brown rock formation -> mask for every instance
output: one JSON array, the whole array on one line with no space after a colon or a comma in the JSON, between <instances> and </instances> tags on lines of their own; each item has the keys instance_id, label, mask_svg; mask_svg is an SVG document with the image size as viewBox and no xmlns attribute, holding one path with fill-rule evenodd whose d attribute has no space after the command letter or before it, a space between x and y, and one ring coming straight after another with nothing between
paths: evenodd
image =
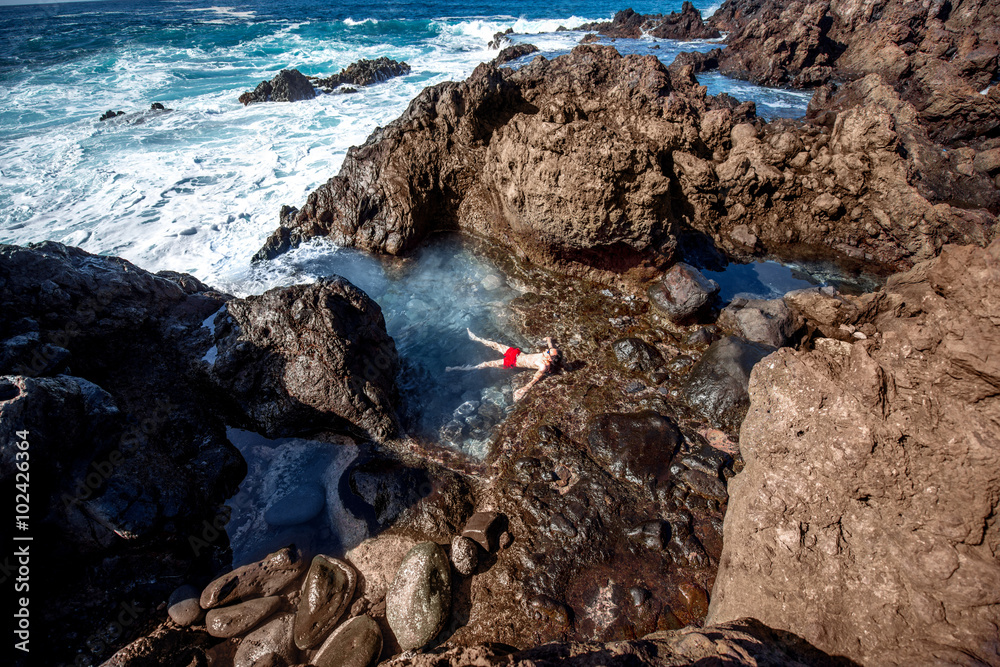
<instances>
[{"instance_id":1,"label":"brown rock formation","mask_svg":"<svg viewBox=\"0 0 1000 667\"><path fill-rule=\"evenodd\" d=\"M446 83L423 90L402 117L375 132L363 146L349 150L340 174L312 193L300 211L284 221L256 258L270 258L312 236L327 236L339 244L393 255L408 251L434 230L456 228L491 239L538 264L600 280L650 278L675 255L677 239L696 229L735 256L766 252L789 255L802 246L900 268L934 255L945 242L988 243L1000 202L987 159L976 171L975 153L943 154L917 122L918 111L874 76L825 96L811 123L784 121L764 125L754 118L752 103L737 105L729 96L708 97L687 68L666 69L653 57L621 56L609 47L579 46L572 53L550 61L540 57L516 72L483 64L463 83Z\"/></svg>"},{"instance_id":2,"label":"brown rock formation","mask_svg":"<svg viewBox=\"0 0 1000 667\"><path fill-rule=\"evenodd\" d=\"M869 665L920 664L998 664L997 628L1000 623L1000 533L996 520L1000 499L1000 447L997 443L1000 322L1000 241L985 248L948 246L938 258L890 279L883 291L858 299L862 319L878 332L854 344L821 338L813 351L781 349L756 367L751 379L751 409L742 427L740 445L747 468L731 482L723 555L708 620L714 624L752 614L769 626L795 632L824 650Z\"/></svg>"},{"instance_id":3,"label":"brown rock formation","mask_svg":"<svg viewBox=\"0 0 1000 667\"><path fill-rule=\"evenodd\" d=\"M876 73L899 91L904 101L911 103L935 140L946 143L995 137L1000 124L1000 93L981 94L996 76L1000 49L1000 4L986 0L959 0L955 2L907 2L903 0L850 2L846 0L803 2L783 0L727 0L708 23L729 32L726 49L703 56L693 54L686 59L716 59L721 73L767 85L814 86L833 78L852 79Z\"/></svg>"}]
</instances>

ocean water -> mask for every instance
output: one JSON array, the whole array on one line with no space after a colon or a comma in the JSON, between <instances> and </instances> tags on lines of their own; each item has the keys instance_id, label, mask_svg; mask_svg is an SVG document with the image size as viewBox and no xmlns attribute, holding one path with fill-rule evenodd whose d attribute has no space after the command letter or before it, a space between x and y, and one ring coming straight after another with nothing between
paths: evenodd
<instances>
[{"instance_id":1,"label":"ocean water","mask_svg":"<svg viewBox=\"0 0 1000 667\"><path fill-rule=\"evenodd\" d=\"M147 270L180 270L236 295L245 295L338 273L357 283L380 303L403 360L402 388L409 399L406 422L412 433L448 440L476 455L483 455L490 424L508 408L512 377L490 371L444 375L443 366L476 363L490 355L466 339L465 328L513 345L527 345L503 322L504 305L517 293L498 270L456 240L440 240L407 261L385 263L317 241L266 264L252 267L249 260L276 226L280 205L302 205L310 191L337 173L348 147L362 143L372 130L395 119L425 86L467 77L478 64L498 54L486 44L496 32L514 28L514 40L535 43L548 58L570 51L584 34L556 29L609 18L628 5L643 13L680 10L681 0L628 2L588 0L486 2L446 0L384 3L252 0L231 5L203 0L133 0L25 6L0 6L0 242L21 244L49 239L127 258ZM331 75L357 59L381 56L409 62L412 73L347 95L321 95L312 101L241 106L238 96L287 67L311 75ZM757 101L761 116L802 115L809 97L800 92L766 89L707 73L702 80L711 90ZM684 43L646 38L613 43L623 53L653 53L667 64L682 50L708 50L719 45L709 40ZM100 123L98 119L105 110L125 111L126 115ZM718 3L694 2L707 17ZM155 101L172 111L149 111Z\"/></svg>"}]
</instances>

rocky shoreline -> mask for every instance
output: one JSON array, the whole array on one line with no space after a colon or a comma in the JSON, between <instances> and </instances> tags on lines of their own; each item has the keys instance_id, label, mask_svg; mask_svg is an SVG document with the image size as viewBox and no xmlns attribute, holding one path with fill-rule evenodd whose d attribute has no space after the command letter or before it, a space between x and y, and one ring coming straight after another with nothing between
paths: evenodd
<instances>
[{"instance_id":1,"label":"rocky shoreline","mask_svg":"<svg viewBox=\"0 0 1000 667\"><path fill-rule=\"evenodd\" d=\"M1000 167L996 86L980 93L997 76L997 8L991 3L817 3L727 1L705 24L690 5L661 22L728 33L725 50L680 56L673 66L589 44L552 60L539 56L516 71L502 65L534 48L515 45L462 81L426 88L401 117L349 152L340 171L298 208L283 207L281 225L255 259L263 262L317 235L374 253L403 255L437 232L462 232L525 290L508 306L510 324L529 341L555 335L566 356L566 366L497 420L488 458L472 461L443 444L413 440L400 427L399 358L377 302L342 277L235 299L180 273L151 274L127 262L54 243L0 247L0 421L3 482L14 484L14 432L30 429L44 512L44 540L65 567L44 591L49 661L123 665L290 665L643 664L1000 664L1000 565L998 408ZM234 570L224 526L247 464L226 435L228 426L276 438L296 436L360 452L327 490L363 529L333 552L307 553L293 545ZM753 257L815 258L852 263L889 277L882 289L858 296L818 286L768 301L739 299L723 306L700 269ZM764 122L751 104L707 94L693 73L714 63L720 71L763 82L817 87L806 119ZM607 29L650 30L650 18L621 12Z\"/></svg>"}]
</instances>

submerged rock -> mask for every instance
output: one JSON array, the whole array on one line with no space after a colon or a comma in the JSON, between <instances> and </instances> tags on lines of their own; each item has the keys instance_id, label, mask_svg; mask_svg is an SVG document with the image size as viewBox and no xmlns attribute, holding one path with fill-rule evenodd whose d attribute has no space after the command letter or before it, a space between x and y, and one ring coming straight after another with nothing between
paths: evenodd
<instances>
[{"instance_id":1,"label":"submerged rock","mask_svg":"<svg viewBox=\"0 0 1000 667\"><path fill-rule=\"evenodd\" d=\"M667 371L665 367L665 361L659 351L651 345L638 338L625 338L617 341L612 345L616 358L627 370L645 375L649 380L655 384L663 381L667 375Z\"/></svg>"},{"instance_id":2,"label":"submerged rock","mask_svg":"<svg viewBox=\"0 0 1000 667\"><path fill-rule=\"evenodd\" d=\"M320 643L336 625L346 610L354 594L356 582L356 574L353 568L343 561L324 555L317 555L313 560L302 584L295 620L294 637L296 645L301 649L308 649Z\"/></svg>"},{"instance_id":3,"label":"submerged rock","mask_svg":"<svg viewBox=\"0 0 1000 667\"><path fill-rule=\"evenodd\" d=\"M423 542L413 547L404 558L386 596L386 618L401 648L407 650L419 648L431 641L444 626L451 609L451 587L450 564L443 550L434 542Z\"/></svg>"},{"instance_id":4,"label":"submerged rock","mask_svg":"<svg viewBox=\"0 0 1000 667\"><path fill-rule=\"evenodd\" d=\"M261 82L254 91L246 92L239 96L239 101L245 106L256 103L267 102L292 102L311 99L315 98L316 94L312 84L307 77L297 70L282 70L270 81Z\"/></svg>"}]
</instances>

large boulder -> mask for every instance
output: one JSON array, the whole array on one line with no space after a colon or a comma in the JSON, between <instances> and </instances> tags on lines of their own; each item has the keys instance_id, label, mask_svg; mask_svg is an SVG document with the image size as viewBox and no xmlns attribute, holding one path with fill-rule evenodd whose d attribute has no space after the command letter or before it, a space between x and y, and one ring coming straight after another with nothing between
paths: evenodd
<instances>
[{"instance_id":1,"label":"large boulder","mask_svg":"<svg viewBox=\"0 0 1000 667\"><path fill-rule=\"evenodd\" d=\"M794 632L823 650L869 665L997 663L996 627L1000 624L1000 566L995 555L1000 533L995 520L1000 502L1000 447L993 437L1000 414L994 400L1000 381L1000 301L1000 241L985 249L947 246L938 258L890 279L883 290L862 300L865 316L878 333L858 342L831 341L811 351L784 348L755 367L750 384L751 407L741 429L740 448L747 467L731 481L722 562L712 599L708 622L721 623L750 613L773 628Z\"/></svg>"},{"instance_id":2,"label":"large boulder","mask_svg":"<svg viewBox=\"0 0 1000 667\"><path fill-rule=\"evenodd\" d=\"M431 641L444 626L451 610L451 572L450 563L442 548L433 542L422 542L412 547L403 559L386 595L386 618L400 647L404 650L418 649Z\"/></svg>"},{"instance_id":3,"label":"large boulder","mask_svg":"<svg viewBox=\"0 0 1000 667\"><path fill-rule=\"evenodd\" d=\"M396 434L399 425L394 411L397 399L395 379L399 367L394 341L387 335L380 307L363 292L345 279L334 276L313 284L273 289L263 294L229 302L225 315L220 316L216 330L217 355L210 372L215 384L236 399L244 416L254 428L271 437L288 436L323 427L357 431L369 437L387 438Z\"/></svg>"},{"instance_id":4,"label":"large boulder","mask_svg":"<svg viewBox=\"0 0 1000 667\"><path fill-rule=\"evenodd\" d=\"M649 288L648 295L651 305L675 323L683 322L695 316L709 305L712 299L720 290L719 283L707 278L698 269L680 261L666 272L663 277Z\"/></svg>"},{"instance_id":5,"label":"large boulder","mask_svg":"<svg viewBox=\"0 0 1000 667\"><path fill-rule=\"evenodd\" d=\"M752 343L733 335L714 342L692 369L683 386L682 395L689 404L716 425L732 432L738 431L749 404L748 386L752 370L758 362L773 351L774 347L759 343Z\"/></svg>"}]
</instances>

